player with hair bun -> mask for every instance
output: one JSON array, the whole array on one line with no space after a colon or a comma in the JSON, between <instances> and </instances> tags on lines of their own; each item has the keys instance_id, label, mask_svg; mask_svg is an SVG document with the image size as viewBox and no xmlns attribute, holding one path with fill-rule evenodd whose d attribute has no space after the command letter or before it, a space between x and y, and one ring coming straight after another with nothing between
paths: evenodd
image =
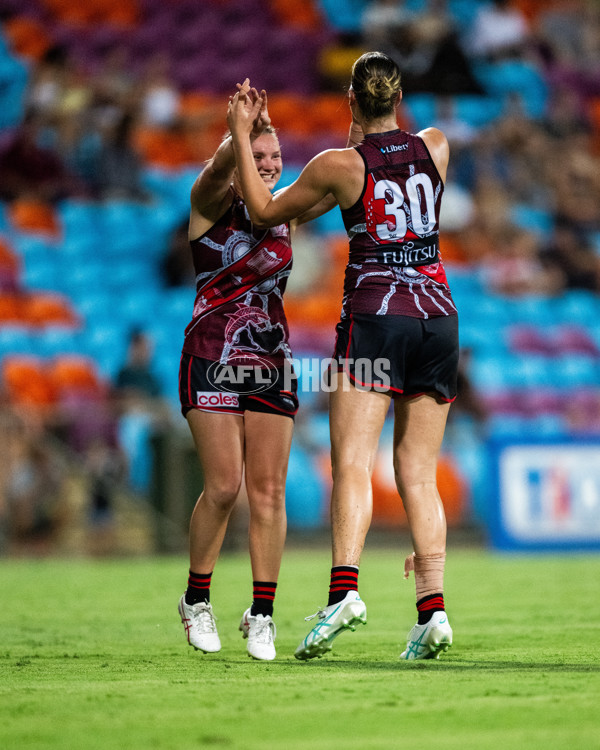
<instances>
[{"instance_id":1,"label":"player with hair bun","mask_svg":"<svg viewBox=\"0 0 600 750\"><path fill-rule=\"evenodd\" d=\"M333 483L331 503L332 561L328 605L316 613L317 623L296 649L296 658L308 659L326 654L337 634L366 621L366 606L358 594L358 568L372 514L371 478L380 434L392 400L394 407L394 466L396 483L408 517L414 551L405 564L405 576L414 569L418 616L401 659L436 658L452 644L452 633L445 610L443 584L446 548L446 519L436 483L436 468L450 403L455 399L458 361L458 320L439 252L439 215L449 156L448 142L442 132L432 127L413 135L398 128L396 110L402 98L400 70L390 56L372 51L355 60L348 95L355 147L322 152L312 159L294 183L274 196L264 187L253 163L249 138L252 115L242 91L230 102L228 116L241 183L251 218L261 224L276 225L312 207L331 192L338 201L349 240L349 261L346 269L342 310L335 347L337 387L329 395ZM367 380L353 362L387 363L385 371Z\"/></svg>"}]
</instances>

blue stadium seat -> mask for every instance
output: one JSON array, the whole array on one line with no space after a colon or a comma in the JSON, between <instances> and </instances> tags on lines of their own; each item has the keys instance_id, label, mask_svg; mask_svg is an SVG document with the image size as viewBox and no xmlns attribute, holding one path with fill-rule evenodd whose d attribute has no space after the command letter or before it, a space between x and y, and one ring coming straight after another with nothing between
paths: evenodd
<instances>
[{"instance_id":1,"label":"blue stadium seat","mask_svg":"<svg viewBox=\"0 0 600 750\"><path fill-rule=\"evenodd\" d=\"M111 296L113 313L120 316L131 326L138 326L145 327L149 315L153 312L161 309L161 295L153 289L149 289L142 287L135 287L125 296L116 294Z\"/></svg>"},{"instance_id":2,"label":"blue stadium seat","mask_svg":"<svg viewBox=\"0 0 600 750\"><path fill-rule=\"evenodd\" d=\"M554 224L552 213L550 211L532 207L524 204L517 204L511 207L510 217L513 224L527 231L530 231L543 236L547 236L551 234Z\"/></svg>"},{"instance_id":3,"label":"blue stadium seat","mask_svg":"<svg viewBox=\"0 0 600 750\"><path fill-rule=\"evenodd\" d=\"M180 287L164 290L161 295L161 303L163 316L173 321L177 322L181 321L183 325L187 325L191 320L193 311L195 296L195 289L188 287Z\"/></svg>"},{"instance_id":4,"label":"blue stadium seat","mask_svg":"<svg viewBox=\"0 0 600 750\"><path fill-rule=\"evenodd\" d=\"M110 272L106 277L105 282L107 289L116 292L128 293L134 288L143 287L146 289L157 289L159 285L159 280L157 272L153 262L148 258L141 255L136 258L121 258L112 263L110 268Z\"/></svg>"},{"instance_id":5,"label":"blue stadium seat","mask_svg":"<svg viewBox=\"0 0 600 750\"><path fill-rule=\"evenodd\" d=\"M302 448L295 439L292 445L289 462L286 486L286 507L288 523L291 528L302 529L312 529L321 527L325 516L327 500L326 489L316 466L309 453Z\"/></svg>"},{"instance_id":6,"label":"blue stadium seat","mask_svg":"<svg viewBox=\"0 0 600 750\"><path fill-rule=\"evenodd\" d=\"M506 364L506 375L508 386L517 389L524 388L547 387L555 385L556 381L555 375L554 360L544 356L528 354L529 355L514 355L507 357Z\"/></svg>"},{"instance_id":7,"label":"blue stadium seat","mask_svg":"<svg viewBox=\"0 0 600 750\"><path fill-rule=\"evenodd\" d=\"M49 238L42 235L15 232L11 234L11 242L14 249L26 262L30 258L44 258L52 257L52 254L57 252L57 243Z\"/></svg>"},{"instance_id":8,"label":"blue stadium seat","mask_svg":"<svg viewBox=\"0 0 600 750\"><path fill-rule=\"evenodd\" d=\"M83 292L79 298L73 297L75 307L79 315L83 316L88 326L93 325L104 324L115 319L118 315L115 305L115 301L111 295L96 286L92 289L84 288Z\"/></svg>"},{"instance_id":9,"label":"blue stadium seat","mask_svg":"<svg viewBox=\"0 0 600 750\"><path fill-rule=\"evenodd\" d=\"M511 324L521 324L536 325L546 329L554 323L555 319L556 298L536 295L523 295L518 297L511 297L504 298L504 303L505 313Z\"/></svg>"},{"instance_id":10,"label":"blue stadium seat","mask_svg":"<svg viewBox=\"0 0 600 750\"><path fill-rule=\"evenodd\" d=\"M326 18L329 26L337 31L344 32L360 32L360 21L364 4L363 0L318 0L318 4Z\"/></svg>"},{"instance_id":11,"label":"blue stadium seat","mask_svg":"<svg viewBox=\"0 0 600 750\"><path fill-rule=\"evenodd\" d=\"M4 324L0 326L0 357L12 354L37 354L35 337L29 328L21 326Z\"/></svg>"},{"instance_id":12,"label":"blue stadium seat","mask_svg":"<svg viewBox=\"0 0 600 750\"><path fill-rule=\"evenodd\" d=\"M554 323L572 324L581 321L594 321L600 319L600 296L590 291L581 289L577 290L570 290L554 301L553 303Z\"/></svg>"},{"instance_id":13,"label":"blue stadium seat","mask_svg":"<svg viewBox=\"0 0 600 750\"><path fill-rule=\"evenodd\" d=\"M580 355L571 354L553 359L552 369L555 386L565 389L575 389L588 386L598 386L600 383L600 365L596 358Z\"/></svg>"},{"instance_id":14,"label":"blue stadium seat","mask_svg":"<svg viewBox=\"0 0 600 750\"><path fill-rule=\"evenodd\" d=\"M82 339L82 349L97 362L100 371L103 376L113 380L126 359L129 333L129 329L124 321L112 316L109 320L94 320L88 327L85 335Z\"/></svg>"},{"instance_id":15,"label":"blue stadium seat","mask_svg":"<svg viewBox=\"0 0 600 750\"><path fill-rule=\"evenodd\" d=\"M66 237L75 236L80 237L97 234L102 226L102 210L100 205L94 202L74 199L66 199L58 204L58 212L64 233Z\"/></svg>"},{"instance_id":16,"label":"blue stadium seat","mask_svg":"<svg viewBox=\"0 0 600 750\"><path fill-rule=\"evenodd\" d=\"M90 295L93 297L99 293L106 296L108 286L107 282L112 274L112 268L107 266L106 262L96 256L94 259L81 262L72 265L70 269L66 267L63 270L66 277L66 287L77 303L81 302L85 296Z\"/></svg>"},{"instance_id":17,"label":"blue stadium seat","mask_svg":"<svg viewBox=\"0 0 600 750\"><path fill-rule=\"evenodd\" d=\"M488 419L487 426L487 432L490 437L513 438L521 438L529 436L535 436L535 427L533 422L525 416L499 414L493 415Z\"/></svg>"},{"instance_id":18,"label":"blue stadium seat","mask_svg":"<svg viewBox=\"0 0 600 750\"><path fill-rule=\"evenodd\" d=\"M543 77L537 68L530 62L515 60L507 60L497 63L481 63L475 66L475 73L486 90L492 97L500 98L504 103L504 108L512 106L511 98L517 97L525 112L533 118L539 118L544 116L548 97L548 87Z\"/></svg>"},{"instance_id":19,"label":"blue stadium seat","mask_svg":"<svg viewBox=\"0 0 600 750\"><path fill-rule=\"evenodd\" d=\"M4 52L0 57L0 130L17 126L23 120L26 90L29 78L28 66L20 59Z\"/></svg>"},{"instance_id":20,"label":"blue stadium seat","mask_svg":"<svg viewBox=\"0 0 600 750\"><path fill-rule=\"evenodd\" d=\"M312 447L322 450L330 450L329 416L327 412L318 411L308 415L307 420L306 439Z\"/></svg>"},{"instance_id":21,"label":"blue stadium seat","mask_svg":"<svg viewBox=\"0 0 600 750\"><path fill-rule=\"evenodd\" d=\"M455 111L456 117L474 128L480 128L488 125L501 116L503 107L502 103L497 97L490 97L464 94L454 97Z\"/></svg>"},{"instance_id":22,"label":"blue stadium seat","mask_svg":"<svg viewBox=\"0 0 600 750\"><path fill-rule=\"evenodd\" d=\"M53 357L57 355L71 353L82 353L82 335L80 331L58 326L51 326L35 332L32 336L36 350L36 354L46 357Z\"/></svg>"},{"instance_id":23,"label":"blue stadium seat","mask_svg":"<svg viewBox=\"0 0 600 750\"><path fill-rule=\"evenodd\" d=\"M426 93L417 93L407 96L403 102L403 106L407 111L414 124L414 130L417 131L435 124L437 110L436 99L435 95Z\"/></svg>"},{"instance_id":24,"label":"blue stadium seat","mask_svg":"<svg viewBox=\"0 0 600 750\"><path fill-rule=\"evenodd\" d=\"M489 320L483 326L478 320L463 319L459 305L459 335L460 345L462 349L468 349L481 354L485 354L506 353L508 345L506 328Z\"/></svg>"},{"instance_id":25,"label":"blue stadium seat","mask_svg":"<svg viewBox=\"0 0 600 750\"><path fill-rule=\"evenodd\" d=\"M36 289L53 290L59 287L57 267L51 255L41 254L37 256L30 255L23 266L21 273L21 281L23 286L28 289Z\"/></svg>"}]
</instances>

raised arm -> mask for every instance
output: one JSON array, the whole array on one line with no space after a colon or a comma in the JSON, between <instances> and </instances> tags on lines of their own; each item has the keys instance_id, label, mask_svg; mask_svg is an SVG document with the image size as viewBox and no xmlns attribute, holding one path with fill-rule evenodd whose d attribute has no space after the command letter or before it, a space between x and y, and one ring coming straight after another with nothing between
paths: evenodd
<instances>
[{"instance_id":1,"label":"raised arm","mask_svg":"<svg viewBox=\"0 0 600 750\"><path fill-rule=\"evenodd\" d=\"M296 218L296 223L299 225L315 219L333 209L338 203L337 199L330 193L316 205ZM346 147L351 148L360 144L364 138L364 134L361 126L353 119L350 126L348 136Z\"/></svg>"},{"instance_id":2,"label":"raised arm","mask_svg":"<svg viewBox=\"0 0 600 750\"><path fill-rule=\"evenodd\" d=\"M260 98L251 108L247 108L247 95L241 91L231 99L228 110L228 122L232 134L234 151L245 200L251 219L259 225L272 226L292 220L300 216L323 200L330 192L335 195L332 166L338 152L326 151L313 158L293 184L273 196L263 182L255 166L249 138L251 132L252 120L261 105Z\"/></svg>"},{"instance_id":3,"label":"raised arm","mask_svg":"<svg viewBox=\"0 0 600 750\"><path fill-rule=\"evenodd\" d=\"M230 205L232 196L231 185L236 164L231 135L227 136L219 146L191 187L191 196L190 235L199 236L209 229L223 214ZM252 132L258 136L271 122L268 114L266 93L262 90L260 98L256 90L250 87L248 77L243 84L237 84L238 91L244 92L248 109L260 99L260 105L256 110L252 124Z\"/></svg>"}]
</instances>

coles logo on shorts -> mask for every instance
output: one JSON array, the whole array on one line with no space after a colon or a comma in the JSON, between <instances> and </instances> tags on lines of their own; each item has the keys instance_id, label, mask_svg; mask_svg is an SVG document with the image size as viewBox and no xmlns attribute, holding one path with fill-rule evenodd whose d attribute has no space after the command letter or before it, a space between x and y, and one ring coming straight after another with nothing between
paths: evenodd
<instances>
[{"instance_id":1,"label":"coles logo on shorts","mask_svg":"<svg viewBox=\"0 0 600 750\"><path fill-rule=\"evenodd\" d=\"M216 408L239 407L239 399L238 394L217 392L205 392L197 391L197 407L211 407Z\"/></svg>"}]
</instances>

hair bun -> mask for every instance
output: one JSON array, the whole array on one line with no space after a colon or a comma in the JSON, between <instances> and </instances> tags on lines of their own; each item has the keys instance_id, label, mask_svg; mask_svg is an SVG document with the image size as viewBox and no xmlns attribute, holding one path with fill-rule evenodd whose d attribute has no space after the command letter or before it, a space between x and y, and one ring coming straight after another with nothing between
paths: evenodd
<instances>
[{"instance_id":1,"label":"hair bun","mask_svg":"<svg viewBox=\"0 0 600 750\"><path fill-rule=\"evenodd\" d=\"M390 79L388 76L373 76L365 81L365 88L370 95L377 99L388 99L394 94L394 88Z\"/></svg>"}]
</instances>

